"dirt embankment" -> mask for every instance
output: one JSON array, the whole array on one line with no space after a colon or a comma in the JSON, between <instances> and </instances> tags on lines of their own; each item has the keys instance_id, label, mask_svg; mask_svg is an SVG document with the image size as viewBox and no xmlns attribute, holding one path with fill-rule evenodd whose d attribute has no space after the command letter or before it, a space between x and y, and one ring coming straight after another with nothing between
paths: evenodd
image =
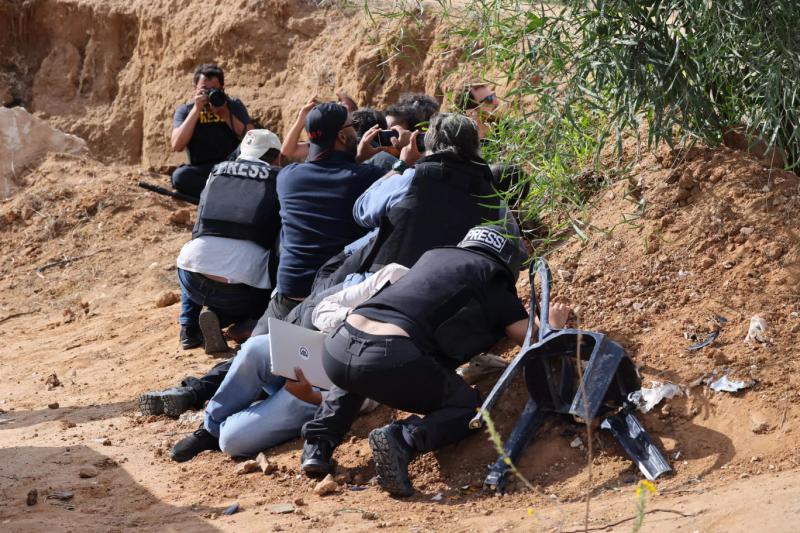
<instances>
[{"instance_id":1,"label":"dirt embankment","mask_svg":"<svg viewBox=\"0 0 800 533\"><path fill-rule=\"evenodd\" d=\"M189 234L193 209L135 188L136 180L157 178L138 165L159 165L167 160L166 141L172 108L184 97L193 65L217 58L227 70L229 93L242 97L258 120L282 131L307 97L343 87L360 101L379 105L408 89L439 93L438 81L455 60L438 47L442 37L434 21L404 29L404 41L394 26L373 42L374 23L302 2L250 1L223 8L198 2L41 0L0 4L0 54L14 93L53 124L89 140L92 156L51 155L19 179L23 189L0 205L0 521L11 530L52 530L54 523L72 530L317 530L510 531L575 528L588 478L585 451L569 445L583 430L564 418L548 421L520 461L520 468L540 489L533 494L512 483L512 494L499 498L476 491L496 454L481 433L413 463L412 476L419 494L407 501L392 500L375 488L366 434L395 415L384 407L357 423L352 438L337 451L341 485L335 496L320 498L298 468L300 441L292 441L268 453L279 469L271 475L237 475L235 463L219 454L204 454L184 466L168 460L169 447L198 424L191 415L179 421L137 416L132 401L140 392L171 385L187 374L200 374L217 362L200 351L179 350L176 306L156 307L158 296L177 289L173 261ZM800 416L795 338L800 330L797 209L800 202L798 176L766 168L762 161L738 151L694 149L683 157L665 151L644 157L625 180L598 195L589 211L588 243L574 236L548 255L558 294L578 305L582 327L608 332L628 350L647 379L685 384L688 392L640 418L672 462L676 474L660 480L655 507L675 509L689 516L650 515L647 523L664 530L781 530L796 517ZM599 526L630 515L638 473L607 433L597 434L593 464L593 524ZM507 435L527 396L520 383L511 388L493 415L500 431ZM697 380L715 370L753 384L738 394L714 393ZM728 319L717 341L703 350L687 353L688 337L706 335L711 314ZM757 314L768 322L765 342L743 342L751 317ZM287 515L272 514L272 504L293 502L297 510ZM54 491L72 492L68 502L43 499ZM392 55L398 41L421 55ZM236 501L244 510L231 518L219 514ZM26 494L37 488L40 503L26 507ZM497 351L510 360L515 352L502 344ZM478 383L484 393L493 379ZM769 505L774 513L753 513Z\"/></svg>"},{"instance_id":2,"label":"dirt embankment","mask_svg":"<svg viewBox=\"0 0 800 533\"><path fill-rule=\"evenodd\" d=\"M255 121L282 134L295 118L298 109L310 97L333 98L336 90L345 90L360 103L378 106L391 102L403 91L423 91L441 96L447 85L445 76L456 64L457 54L448 49L445 32L438 31L436 18L372 20L355 8L319 7L312 1L288 0L254 0L216 4L194 0L185 2L70 0L9 1L0 6L0 78L30 111L38 113L60 129L86 138L95 156L106 162L142 163L145 167L182 162L184 155L169 153L168 139L174 108L191 97L191 73L199 63L218 62L226 72L226 91L232 96L243 99Z\"/></svg>"}]
</instances>

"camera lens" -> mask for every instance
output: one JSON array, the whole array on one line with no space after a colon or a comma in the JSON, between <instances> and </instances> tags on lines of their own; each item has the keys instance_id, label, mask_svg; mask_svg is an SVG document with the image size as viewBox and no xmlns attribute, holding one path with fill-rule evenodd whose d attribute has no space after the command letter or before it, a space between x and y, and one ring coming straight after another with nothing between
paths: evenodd
<instances>
[{"instance_id":1,"label":"camera lens","mask_svg":"<svg viewBox=\"0 0 800 533\"><path fill-rule=\"evenodd\" d=\"M218 89L212 89L208 91L208 95L209 103L214 107L220 107L224 105L227 99L225 94L222 90Z\"/></svg>"}]
</instances>

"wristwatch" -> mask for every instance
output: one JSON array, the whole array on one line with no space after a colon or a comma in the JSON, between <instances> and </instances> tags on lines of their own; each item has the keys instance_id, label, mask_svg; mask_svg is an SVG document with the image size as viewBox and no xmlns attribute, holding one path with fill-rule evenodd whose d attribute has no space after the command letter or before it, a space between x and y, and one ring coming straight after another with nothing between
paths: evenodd
<instances>
[{"instance_id":1,"label":"wristwatch","mask_svg":"<svg viewBox=\"0 0 800 533\"><path fill-rule=\"evenodd\" d=\"M391 169L399 173L403 173L408 167L404 161L399 159L392 165Z\"/></svg>"}]
</instances>

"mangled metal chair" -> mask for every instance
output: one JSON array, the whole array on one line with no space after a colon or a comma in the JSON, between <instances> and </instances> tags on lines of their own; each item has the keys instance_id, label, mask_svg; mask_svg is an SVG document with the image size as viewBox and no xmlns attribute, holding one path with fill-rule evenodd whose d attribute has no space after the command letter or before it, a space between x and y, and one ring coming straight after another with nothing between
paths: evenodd
<instances>
[{"instance_id":1,"label":"mangled metal chair","mask_svg":"<svg viewBox=\"0 0 800 533\"><path fill-rule=\"evenodd\" d=\"M531 312L525 341L518 355L505 370L470 423L470 428L482 427L484 413L489 413L513 378L522 370L530 397L506 442L504 452L490 469L483 486L488 489L502 491L507 480L509 467L505 458L515 462L534 436L547 415L571 415L587 421L605 416L600 427L609 430L647 478L653 480L672 468L633 414L633 405L628 402L628 394L640 388L640 377L634 363L619 344L596 332L574 329L553 330L549 325L550 273L546 260L539 259L530 267ZM535 284L537 274L540 279L541 301L537 300ZM534 343L535 318L538 310L539 321L538 338ZM578 351L580 355L582 379L579 383Z\"/></svg>"}]
</instances>

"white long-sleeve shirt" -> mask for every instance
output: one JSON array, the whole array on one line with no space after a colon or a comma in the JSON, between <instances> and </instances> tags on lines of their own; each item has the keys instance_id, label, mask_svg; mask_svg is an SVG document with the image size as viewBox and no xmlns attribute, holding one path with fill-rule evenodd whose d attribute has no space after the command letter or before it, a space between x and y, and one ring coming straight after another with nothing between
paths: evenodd
<instances>
[{"instance_id":1,"label":"white long-sleeve shirt","mask_svg":"<svg viewBox=\"0 0 800 533\"><path fill-rule=\"evenodd\" d=\"M350 311L373 296L387 284L394 283L404 276L409 269L399 264L392 263L385 266L366 280L329 296L319 302L312 313L312 323L319 330L325 333L329 333L343 322Z\"/></svg>"}]
</instances>

